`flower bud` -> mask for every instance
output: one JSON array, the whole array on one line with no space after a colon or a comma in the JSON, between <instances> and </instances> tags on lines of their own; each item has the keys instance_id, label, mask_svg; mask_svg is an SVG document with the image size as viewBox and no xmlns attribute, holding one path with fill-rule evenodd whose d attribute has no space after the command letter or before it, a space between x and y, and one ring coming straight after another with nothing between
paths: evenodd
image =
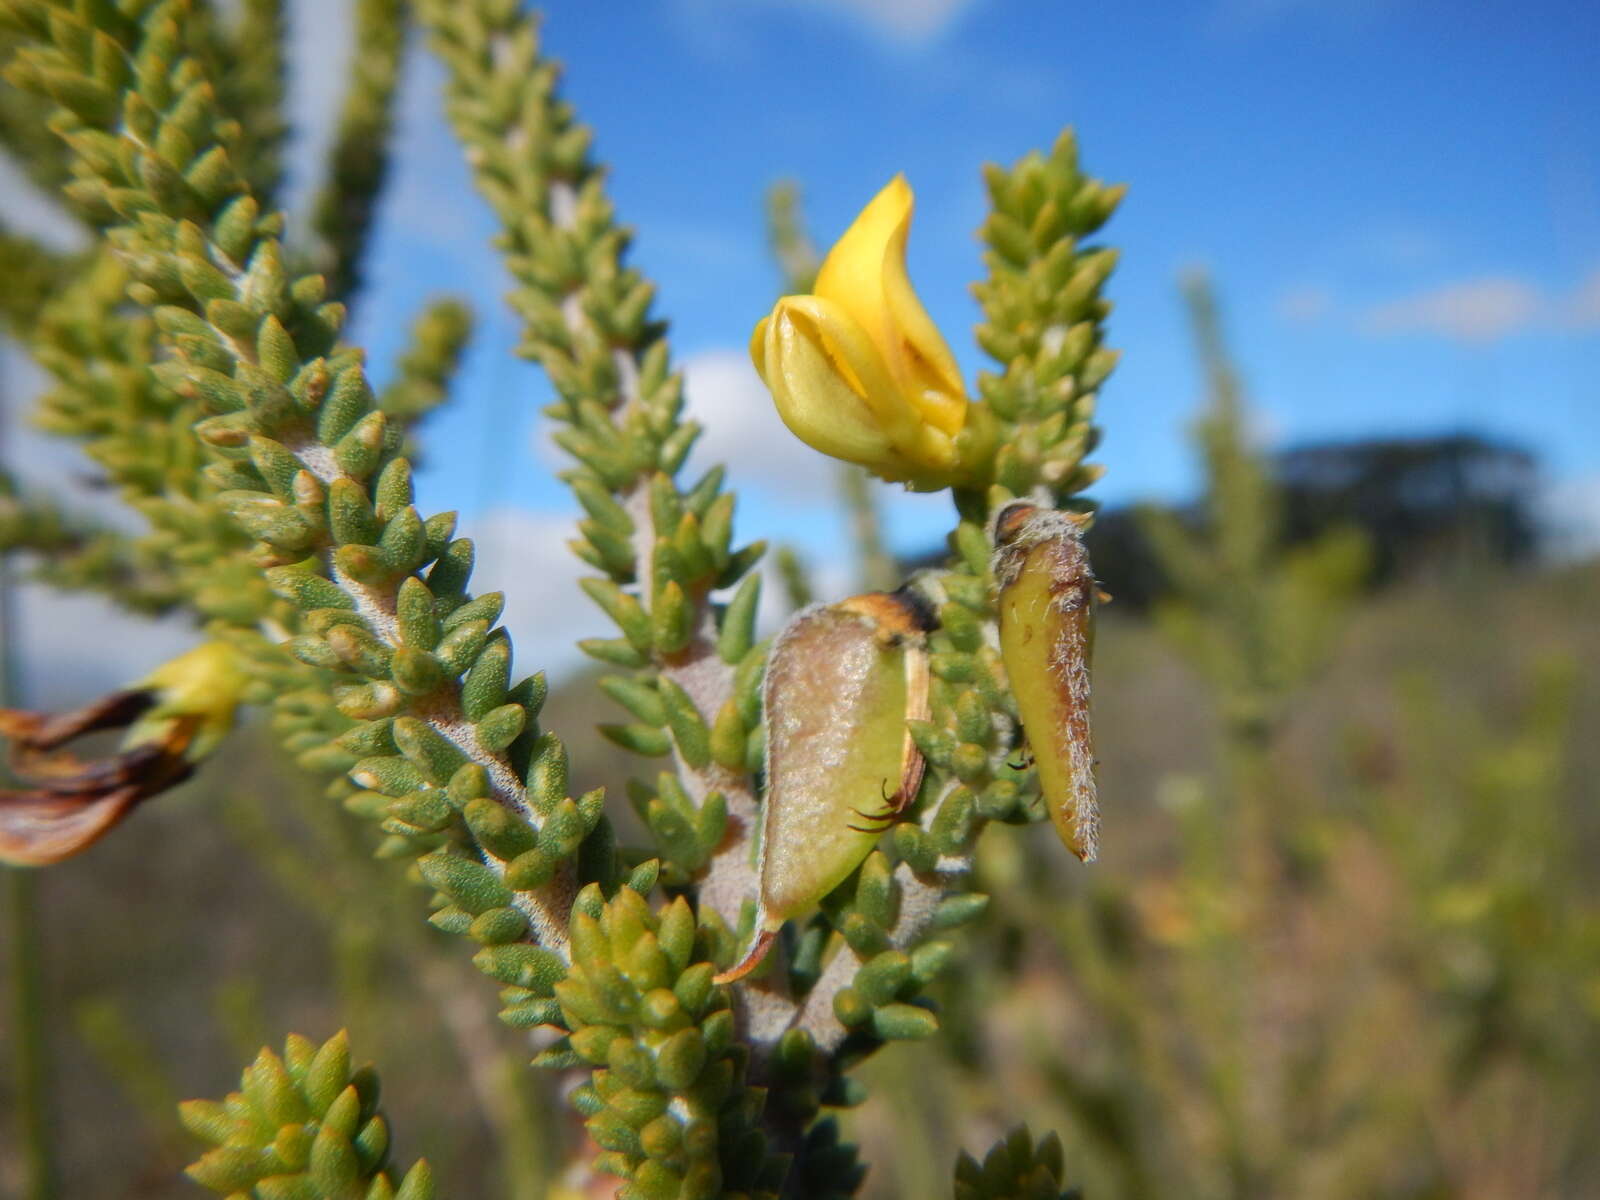
<instances>
[{"instance_id":1,"label":"flower bud","mask_svg":"<svg viewBox=\"0 0 1600 1200\"><path fill-rule=\"evenodd\" d=\"M1083 861L1092 861L1097 854L1098 814L1090 717L1090 670L1094 607L1100 597L1082 539L1087 516L1039 508L1023 501L1002 507L996 518L993 571L999 591L999 638L1002 657L1050 817L1064 843Z\"/></svg>"}]
</instances>

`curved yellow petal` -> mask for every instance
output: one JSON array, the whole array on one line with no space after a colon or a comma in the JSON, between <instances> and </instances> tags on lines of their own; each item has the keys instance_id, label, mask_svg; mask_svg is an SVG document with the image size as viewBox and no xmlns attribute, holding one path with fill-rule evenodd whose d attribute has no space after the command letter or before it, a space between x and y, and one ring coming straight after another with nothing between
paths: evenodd
<instances>
[{"instance_id":1,"label":"curved yellow petal","mask_svg":"<svg viewBox=\"0 0 1600 1200\"><path fill-rule=\"evenodd\" d=\"M761 319L757 324L752 334L749 344L749 351L753 365L763 383L767 383L766 356L765 346L766 340L766 332L770 323L770 317Z\"/></svg>"},{"instance_id":2,"label":"curved yellow petal","mask_svg":"<svg viewBox=\"0 0 1600 1200\"><path fill-rule=\"evenodd\" d=\"M903 272L904 251L914 202L913 194L903 175L896 175L864 208L831 249L819 269L812 292L843 307L881 348L889 342L890 317L884 280L885 265L898 258Z\"/></svg>"},{"instance_id":3,"label":"curved yellow petal","mask_svg":"<svg viewBox=\"0 0 1600 1200\"><path fill-rule=\"evenodd\" d=\"M760 348L752 344L752 355L771 392L781 419L800 439L825 454L871 467L901 470L906 466L874 405L895 400L887 371L869 340L838 307L811 297L791 297L781 300L763 325Z\"/></svg>"},{"instance_id":4,"label":"curved yellow petal","mask_svg":"<svg viewBox=\"0 0 1600 1200\"><path fill-rule=\"evenodd\" d=\"M903 175L897 175L868 204L824 260L813 289L817 296L839 303L873 340L907 402L926 420L952 437L961 430L967 402L960 373L948 346L914 292L906 268L906 248L914 202L913 194Z\"/></svg>"},{"instance_id":5,"label":"curved yellow petal","mask_svg":"<svg viewBox=\"0 0 1600 1200\"><path fill-rule=\"evenodd\" d=\"M905 452L916 447L923 424L920 413L897 384L876 343L843 306L821 296L798 296L781 299L775 312L784 311L796 322L812 331L853 392L864 402L890 442Z\"/></svg>"}]
</instances>

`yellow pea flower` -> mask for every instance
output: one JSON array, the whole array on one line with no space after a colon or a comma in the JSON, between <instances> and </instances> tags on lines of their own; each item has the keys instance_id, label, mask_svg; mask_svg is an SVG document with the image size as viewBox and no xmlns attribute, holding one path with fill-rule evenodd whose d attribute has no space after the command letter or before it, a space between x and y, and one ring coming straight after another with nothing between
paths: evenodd
<instances>
[{"instance_id":1,"label":"yellow pea flower","mask_svg":"<svg viewBox=\"0 0 1600 1200\"><path fill-rule=\"evenodd\" d=\"M903 175L897 175L866 207L825 258L810 295L785 296L755 328L749 349L784 423L807 444L828 455L865 466L883 478L922 488L944 487L962 478L958 438L968 420L969 404L958 367L948 347L912 289L904 261L914 199Z\"/></svg>"}]
</instances>

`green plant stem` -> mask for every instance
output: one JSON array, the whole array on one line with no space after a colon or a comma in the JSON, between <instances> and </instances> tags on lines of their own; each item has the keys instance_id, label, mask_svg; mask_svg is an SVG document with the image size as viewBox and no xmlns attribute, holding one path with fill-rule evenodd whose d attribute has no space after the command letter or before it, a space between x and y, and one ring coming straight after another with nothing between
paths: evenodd
<instances>
[{"instance_id":1,"label":"green plant stem","mask_svg":"<svg viewBox=\"0 0 1600 1200\"><path fill-rule=\"evenodd\" d=\"M531 1092L523 1054L508 1053L500 1043L499 1032L477 995L462 988L457 965L436 959L423 964L418 974L419 985L427 992L459 1056L483 1118L491 1132L496 1147L501 1193L507 1200L535 1200L546 1195L552 1179L556 1157L557 1125L547 1122Z\"/></svg>"},{"instance_id":2,"label":"green plant stem","mask_svg":"<svg viewBox=\"0 0 1600 1200\"><path fill-rule=\"evenodd\" d=\"M124 1003L108 994L74 1004L71 1014L73 1031L80 1042L86 1046L142 1119L161 1157L178 1167L187 1161L189 1147L188 1137L177 1118L180 1096L154 1042L142 1031ZM251 1043L251 1051L261 1044L257 1039Z\"/></svg>"},{"instance_id":3,"label":"green plant stem","mask_svg":"<svg viewBox=\"0 0 1600 1200\"><path fill-rule=\"evenodd\" d=\"M900 583L899 569L893 556L883 542L880 512L868 472L855 464L843 464L839 470L839 484L845 507L851 521L852 541L855 552L858 579L863 589L869 591L890 591Z\"/></svg>"},{"instance_id":4,"label":"green plant stem","mask_svg":"<svg viewBox=\"0 0 1600 1200\"><path fill-rule=\"evenodd\" d=\"M47 1023L43 1004L42 961L35 902L36 880L27 869L5 868L8 961L7 966L11 981L11 1025L14 1048L13 1078L17 1107L17 1138L23 1165L22 1197L26 1200L47 1200L58 1195L55 1156L49 1133L48 1114L50 1099Z\"/></svg>"},{"instance_id":5,"label":"green plant stem","mask_svg":"<svg viewBox=\"0 0 1600 1200\"><path fill-rule=\"evenodd\" d=\"M815 600L809 566L791 546L780 546L773 555L788 611L795 612L810 605Z\"/></svg>"},{"instance_id":6,"label":"green plant stem","mask_svg":"<svg viewBox=\"0 0 1600 1200\"><path fill-rule=\"evenodd\" d=\"M17 1142L21 1149L24 1176L20 1195L27 1200L45 1200L58 1194L54 1149L49 1134L50 1079L48 1026L43 1001L42 959L36 901L36 878L26 869L3 867L6 917L7 970L11 982L10 1024L14 1046L14 1090L17 1113ZM11 703L15 688L15 666L10 649L15 643L16 625L12 577L5 557L0 555L0 705ZM4 430L4 397L0 394L0 430ZM0 441L0 458L5 447Z\"/></svg>"}]
</instances>

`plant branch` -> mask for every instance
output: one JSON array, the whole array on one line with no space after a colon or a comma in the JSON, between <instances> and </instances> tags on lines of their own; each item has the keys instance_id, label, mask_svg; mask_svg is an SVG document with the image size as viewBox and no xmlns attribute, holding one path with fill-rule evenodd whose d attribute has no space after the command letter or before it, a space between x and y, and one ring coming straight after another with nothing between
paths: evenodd
<instances>
[{"instance_id":1,"label":"plant branch","mask_svg":"<svg viewBox=\"0 0 1600 1200\"><path fill-rule=\"evenodd\" d=\"M759 717L747 703L757 671L748 670L755 593L748 584L726 618L711 593L739 582L759 555L760 546L729 551L733 496L720 490L720 468L685 491L673 481L699 430L681 417L681 380L670 368L662 326L649 316L653 287L622 262L629 234L617 225L589 150L590 136L556 94L556 67L540 55L535 20L507 0L427 1L421 15L450 74L446 107L482 191L503 223L502 245L518 288L510 300L527 324L523 351L543 364L561 398L549 412L566 426L555 438L578 462L565 477L588 513L577 552L606 574L585 586L622 628L623 640L585 645L596 658L643 672L642 689L624 682L611 692L628 695L649 728L621 727L617 740L650 753L672 752L684 803L701 822L701 844L689 869L705 906L735 928L755 886L750 851L758 807L745 744Z\"/></svg>"},{"instance_id":2,"label":"plant branch","mask_svg":"<svg viewBox=\"0 0 1600 1200\"><path fill-rule=\"evenodd\" d=\"M185 42L187 3L171 0L147 12L140 28L113 21L91 29L69 5L30 5L21 19L38 30L40 41L12 64L13 80L46 93L64 76L84 79L60 128L79 156L73 190L87 210L99 214L134 279L128 294L153 313L167 357L155 369L162 382L210 415L196 430L217 459L207 471L224 509L259 543L255 558L306 630L290 646L306 662L355 677L342 708L368 723L369 756L352 773L359 783L397 798L452 783L463 807L482 797L535 840L565 802L545 793L531 800L509 749L530 728L541 692L508 687L509 642L490 631L501 601L466 594L472 544L452 537L452 514L424 520L411 504L410 465L398 457L354 351L336 344L344 306L325 302L322 280L286 274L279 241L281 218L264 216L234 164L236 128L219 119L211 87ZM541 945L561 954L575 881L571 855L600 814L561 823L540 846L519 833L498 839L535 853L509 898ZM506 877L509 864L471 830L492 875Z\"/></svg>"},{"instance_id":3,"label":"plant branch","mask_svg":"<svg viewBox=\"0 0 1600 1200\"><path fill-rule=\"evenodd\" d=\"M325 182L314 203L310 227L317 239L312 263L327 281L329 297L345 301L359 290L362 280L362 263L378 196L387 176L394 115L394 102L406 38L409 5L403 0L357 0L354 9L354 58L334 140L328 153Z\"/></svg>"}]
</instances>

